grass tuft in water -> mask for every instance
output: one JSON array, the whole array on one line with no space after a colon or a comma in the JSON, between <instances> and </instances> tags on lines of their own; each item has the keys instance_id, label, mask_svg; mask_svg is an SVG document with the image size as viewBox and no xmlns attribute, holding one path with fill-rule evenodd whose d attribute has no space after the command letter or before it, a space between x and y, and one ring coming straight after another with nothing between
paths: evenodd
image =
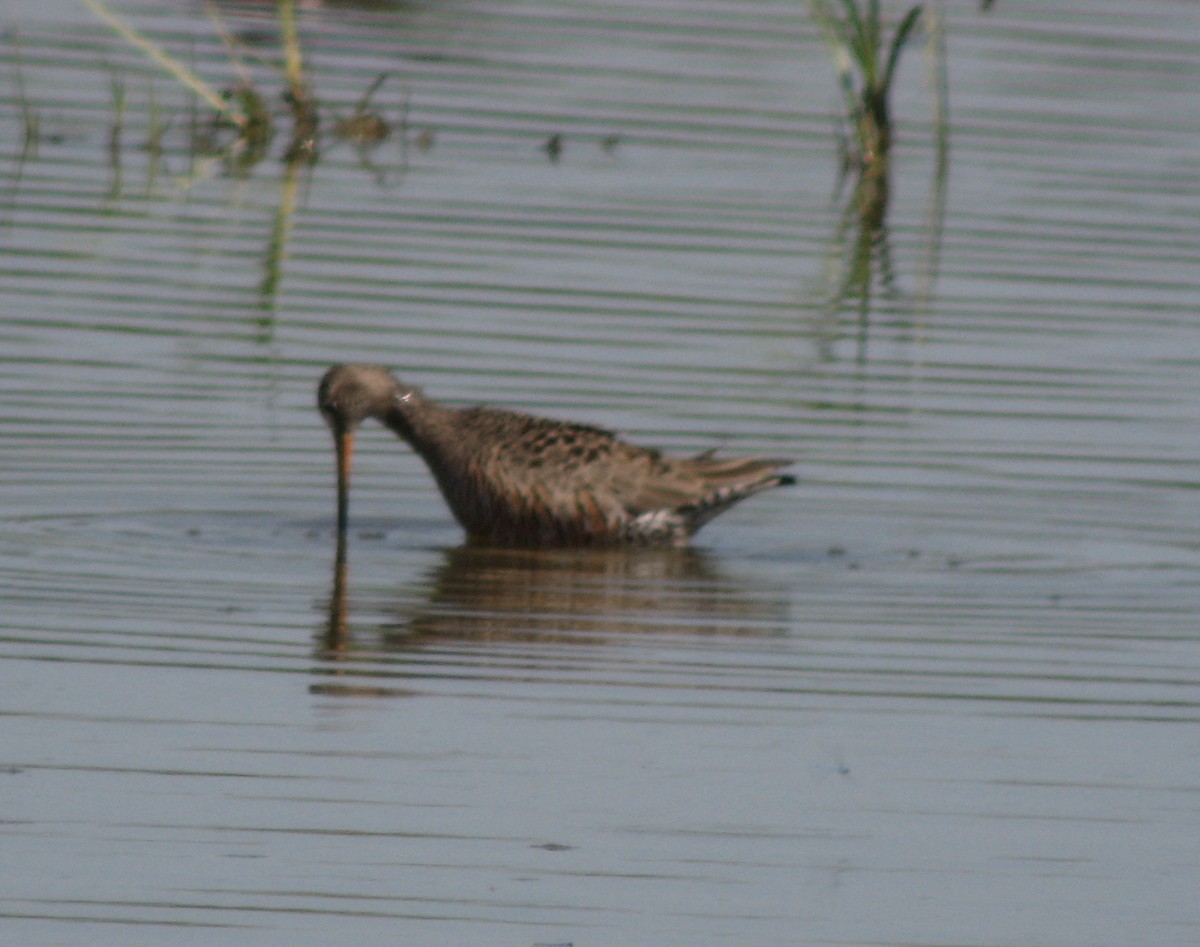
<instances>
[{"instance_id":1,"label":"grass tuft in water","mask_svg":"<svg viewBox=\"0 0 1200 947\"><path fill-rule=\"evenodd\" d=\"M840 0L840 12L834 9L833 0L810 0L812 13L819 26L836 69L848 119L858 147L852 161L862 167L886 163L892 140L892 131L889 107L891 88L901 51L913 34L922 15L922 6L914 6L904 15L890 41L886 41L879 0L865 0L865 9L859 10L860 0Z\"/></svg>"},{"instance_id":2,"label":"grass tuft in water","mask_svg":"<svg viewBox=\"0 0 1200 947\"><path fill-rule=\"evenodd\" d=\"M114 14L103 0L81 0L94 14L213 109L215 114L207 123L191 120L193 150L223 153L239 173L248 170L264 157L276 130L267 98L260 90L242 59L238 42L226 28L217 9L206 0L206 7L219 35L224 42L239 81L222 91L217 91L192 70ZM283 96L292 120L289 142L283 156L285 162L314 163L318 156L320 125L319 104L308 83L298 33L295 0L276 0L280 27L285 89ZM361 146L385 140L391 133L390 125L368 106L371 96L385 79L381 75L366 92L350 117L338 123L334 133ZM231 142L223 131L236 128L236 140ZM35 123L27 123L27 128L36 128ZM161 142L161 131L154 141Z\"/></svg>"},{"instance_id":3,"label":"grass tuft in water","mask_svg":"<svg viewBox=\"0 0 1200 947\"><path fill-rule=\"evenodd\" d=\"M812 0L838 70L849 119L854 128L856 154L842 137L843 171L839 186L855 171L855 187L845 206L827 258L828 294L824 304L831 317L853 306L858 321L858 361L865 364L875 293L882 293L897 312L909 309L914 314L928 307L939 264L949 160L948 91L943 23L935 8L912 7L901 21L889 43L885 43L878 0L870 0L865 11L860 11L853 0L840 0L845 13L843 20L833 16L828 0ZM892 138L887 104L901 51L917 29L919 19L924 29L930 85L933 91L934 166L927 232L927 246L915 295L899 292L893 266L886 220L891 185L888 156Z\"/></svg>"}]
</instances>

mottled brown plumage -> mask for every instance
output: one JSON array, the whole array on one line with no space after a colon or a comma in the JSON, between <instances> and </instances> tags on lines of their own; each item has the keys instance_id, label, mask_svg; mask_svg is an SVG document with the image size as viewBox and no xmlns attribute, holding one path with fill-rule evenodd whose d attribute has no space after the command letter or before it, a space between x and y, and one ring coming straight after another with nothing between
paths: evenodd
<instances>
[{"instance_id":1,"label":"mottled brown plumage","mask_svg":"<svg viewBox=\"0 0 1200 947\"><path fill-rule=\"evenodd\" d=\"M710 452L689 458L675 458L622 442L609 431L581 424L552 420L491 407L447 408L425 398L420 389L400 383L382 366L336 365L325 374L318 388L318 406L334 436L338 459L338 536L346 529L350 467L354 432L361 421L372 416L401 436L426 462L451 510L471 539L506 546L684 545L703 524L741 499L771 487L793 483L793 477L780 472L791 461L751 457L718 459Z\"/></svg>"}]
</instances>

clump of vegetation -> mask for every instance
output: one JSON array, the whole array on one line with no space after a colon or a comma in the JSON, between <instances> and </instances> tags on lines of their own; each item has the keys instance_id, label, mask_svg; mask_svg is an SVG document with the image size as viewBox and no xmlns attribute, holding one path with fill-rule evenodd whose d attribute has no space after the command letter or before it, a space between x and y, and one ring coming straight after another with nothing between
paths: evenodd
<instances>
[{"instance_id":1,"label":"clump of vegetation","mask_svg":"<svg viewBox=\"0 0 1200 947\"><path fill-rule=\"evenodd\" d=\"M947 76L943 25L936 6L913 6L897 21L893 32L885 29L879 0L809 0L836 66L853 144L843 141L841 186L853 175L853 193L845 205L829 252L827 307L832 314L856 304L859 329L859 360L865 360L873 293L880 291L895 305L923 308L928 302L938 265L943 228L949 152ZM914 296L899 293L892 264L886 220L890 190L889 153L893 140L889 100L902 50L919 30L924 34L932 96L934 165L930 196L927 249Z\"/></svg>"},{"instance_id":2,"label":"clump of vegetation","mask_svg":"<svg viewBox=\"0 0 1200 947\"><path fill-rule=\"evenodd\" d=\"M372 145L386 140L391 135L391 125L376 111L370 107L371 97L389 77L387 73L380 74L356 104L350 116L338 118L335 123L335 131L340 138L360 146Z\"/></svg>"},{"instance_id":3,"label":"clump of vegetation","mask_svg":"<svg viewBox=\"0 0 1200 947\"><path fill-rule=\"evenodd\" d=\"M902 49L914 33L923 11L920 5L911 7L898 24L890 42L886 40L879 0L866 0L865 9L859 10L859 0L840 0L840 14L831 0L810 0L812 12L819 25L837 70L847 116L852 129L857 149L852 161L862 167L886 164L892 140L889 100L893 80Z\"/></svg>"},{"instance_id":4,"label":"clump of vegetation","mask_svg":"<svg viewBox=\"0 0 1200 947\"><path fill-rule=\"evenodd\" d=\"M236 42L211 9L217 29L229 50L231 61L238 74L238 82L220 91L112 12L102 0L81 0L94 14L213 109L211 120L198 133L197 144L216 148L218 140L226 142L220 149L227 152L240 170L253 165L264 156L276 132L275 118L266 98L239 58ZM283 58L282 74L285 85L284 98L290 117L290 132L284 158L289 162L311 163L316 160L320 127L318 104L306 80L295 15L295 0L277 0ZM368 99L383 79L375 82L358 106L350 124L338 122L335 133L360 145L371 144L388 138L389 126L378 114L367 110ZM235 135L231 143L228 137L230 131Z\"/></svg>"}]
</instances>

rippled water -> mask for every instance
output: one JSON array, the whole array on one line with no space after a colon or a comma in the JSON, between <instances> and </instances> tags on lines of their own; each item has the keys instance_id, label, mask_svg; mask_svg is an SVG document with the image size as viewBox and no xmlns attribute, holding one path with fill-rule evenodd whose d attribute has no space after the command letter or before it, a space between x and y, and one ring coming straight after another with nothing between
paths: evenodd
<instances>
[{"instance_id":1,"label":"rippled water","mask_svg":"<svg viewBox=\"0 0 1200 947\"><path fill-rule=\"evenodd\" d=\"M884 243L872 244L838 186L837 97L828 58L803 4L692 2L592 7L556 0L306 10L302 34L327 119L316 166L291 173L279 161L285 142L248 170L194 151L186 95L69 2L8 6L0 52L0 707L0 938L22 943L688 944L1195 944L1200 826L1200 437L1200 21L1191 0L1117 2L945 4L951 127L944 191L936 178L938 135L921 46L906 51L894 105L899 130ZM525 553L466 548L421 463L381 429L360 436L348 570L334 573L331 444L312 403L315 380L332 360L381 360L450 403L486 401L610 426L679 453L711 447L796 457L800 486L756 497L710 524L686 553ZM219 85L237 78L204 10L146 4L120 11ZM331 131L385 70L372 104L395 123L391 139L362 154ZM278 47L267 11L225 5L224 23L271 58ZM269 66L249 62L261 85L279 91Z\"/></svg>"}]
</instances>

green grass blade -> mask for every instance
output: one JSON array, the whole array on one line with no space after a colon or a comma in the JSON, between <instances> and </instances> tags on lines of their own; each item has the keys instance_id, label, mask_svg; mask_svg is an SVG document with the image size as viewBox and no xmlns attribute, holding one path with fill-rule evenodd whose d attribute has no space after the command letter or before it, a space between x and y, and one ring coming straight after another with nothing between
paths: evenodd
<instances>
[{"instance_id":1,"label":"green grass blade","mask_svg":"<svg viewBox=\"0 0 1200 947\"><path fill-rule=\"evenodd\" d=\"M204 0L205 11L209 17L218 36L222 41L229 55L229 59L237 74L242 85L248 87L253 85L252 78L240 54L238 41L225 24L220 11L211 0Z\"/></svg>"},{"instance_id":2,"label":"green grass blade","mask_svg":"<svg viewBox=\"0 0 1200 947\"><path fill-rule=\"evenodd\" d=\"M922 7L919 5L911 8L898 28L892 42L887 61L882 78L882 89L889 90L894 72L896 68L901 50L908 40L923 12Z\"/></svg>"},{"instance_id":3,"label":"green grass blade","mask_svg":"<svg viewBox=\"0 0 1200 947\"><path fill-rule=\"evenodd\" d=\"M218 111L239 127L245 127L246 118L201 78L171 57L155 43L122 21L99 0L79 0L90 10L123 38L137 48Z\"/></svg>"},{"instance_id":4,"label":"green grass blade","mask_svg":"<svg viewBox=\"0 0 1200 947\"><path fill-rule=\"evenodd\" d=\"M278 0L278 12L280 20L285 57L285 71L288 84L294 96L299 99L304 97L303 66L298 37L294 0Z\"/></svg>"},{"instance_id":5,"label":"green grass blade","mask_svg":"<svg viewBox=\"0 0 1200 947\"><path fill-rule=\"evenodd\" d=\"M928 37L929 65L934 98L934 122L937 151L937 167L936 176L940 186L944 186L943 181L948 163L949 149L949 106L948 71L945 48L945 31L943 19L936 8L930 8L925 18Z\"/></svg>"},{"instance_id":6,"label":"green grass blade","mask_svg":"<svg viewBox=\"0 0 1200 947\"><path fill-rule=\"evenodd\" d=\"M874 73L874 59L867 27L862 18L857 7L857 0L842 0L846 15L846 27L844 31L854 59L865 78L869 79Z\"/></svg>"},{"instance_id":7,"label":"green grass blade","mask_svg":"<svg viewBox=\"0 0 1200 947\"><path fill-rule=\"evenodd\" d=\"M853 51L847 34L848 30L847 24L834 13L825 0L810 0L810 10L819 27L834 66L847 115L851 115L858 108L858 99L854 88Z\"/></svg>"}]
</instances>

